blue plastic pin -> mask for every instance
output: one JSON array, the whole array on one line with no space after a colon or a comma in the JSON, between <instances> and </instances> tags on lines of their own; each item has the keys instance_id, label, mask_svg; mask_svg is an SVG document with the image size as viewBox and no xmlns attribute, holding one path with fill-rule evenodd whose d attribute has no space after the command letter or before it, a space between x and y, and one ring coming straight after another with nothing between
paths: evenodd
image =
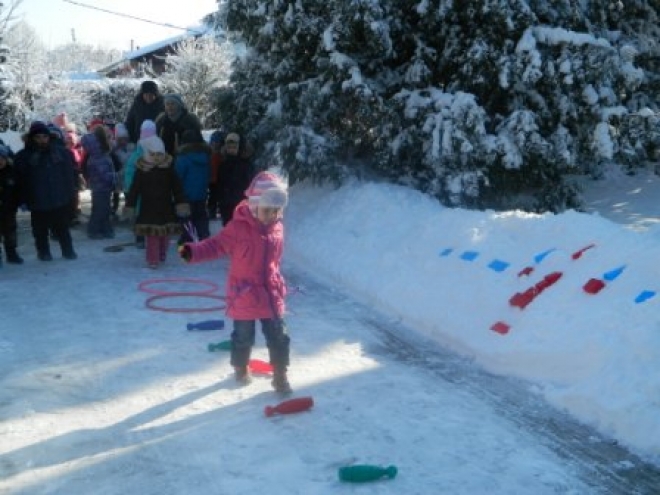
<instances>
[{"instance_id":1,"label":"blue plastic pin","mask_svg":"<svg viewBox=\"0 0 660 495\"><path fill-rule=\"evenodd\" d=\"M187 330L189 331L200 330L204 331L213 330L220 330L224 328L224 320L206 320L201 322L193 323L187 323Z\"/></svg>"}]
</instances>

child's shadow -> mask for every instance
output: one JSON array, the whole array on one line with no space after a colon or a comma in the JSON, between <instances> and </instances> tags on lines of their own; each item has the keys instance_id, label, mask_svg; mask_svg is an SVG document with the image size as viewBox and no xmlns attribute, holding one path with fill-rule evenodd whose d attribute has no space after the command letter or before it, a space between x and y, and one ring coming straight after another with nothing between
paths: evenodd
<instances>
[{"instance_id":1,"label":"child's shadow","mask_svg":"<svg viewBox=\"0 0 660 495\"><path fill-rule=\"evenodd\" d=\"M7 452L0 456L0 479L6 479L22 472L57 465L84 458L90 458L103 453L155 441L169 436L181 431L186 431L200 427L217 419L220 409L215 409L196 415L155 426L139 428L178 409L219 390L236 388L233 376L212 385L193 391L147 409L110 426L96 429L82 429L74 431ZM252 403L264 394L255 394L242 402L220 407L224 414L230 408L250 408Z\"/></svg>"}]
</instances>

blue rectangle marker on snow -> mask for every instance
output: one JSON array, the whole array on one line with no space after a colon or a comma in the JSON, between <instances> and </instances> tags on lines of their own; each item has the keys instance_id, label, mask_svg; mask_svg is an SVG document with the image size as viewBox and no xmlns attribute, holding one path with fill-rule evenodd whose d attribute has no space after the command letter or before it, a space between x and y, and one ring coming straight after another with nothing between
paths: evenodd
<instances>
[{"instance_id":1,"label":"blue rectangle marker on snow","mask_svg":"<svg viewBox=\"0 0 660 495\"><path fill-rule=\"evenodd\" d=\"M639 304L640 303L644 302L649 299L655 296L657 292L648 290L643 290L635 299L635 303Z\"/></svg>"},{"instance_id":2,"label":"blue rectangle marker on snow","mask_svg":"<svg viewBox=\"0 0 660 495\"><path fill-rule=\"evenodd\" d=\"M474 261L479 255L479 253L474 251L464 251L460 256L460 258L466 261Z\"/></svg>"},{"instance_id":3,"label":"blue rectangle marker on snow","mask_svg":"<svg viewBox=\"0 0 660 495\"><path fill-rule=\"evenodd\" d=\"M453 249L451 248L446 248L439 253L439 256L444 257L449 256L453 251Z\"/></svg>"},{"instance_id":4,"label":"blue rectangle marker on snow","mask_svg":"<svg viewBox=\"0 0 660 495\"><path fill-rule=\"evenodd\" d=\"M496 260L491 261L487 268L489 268L497 272L502 272L507 269L510 265L510 263L503 261L495 259Z\"/></svg>"},{"instance_id":5,"label":"blue rectangle marker on snow","mask_svg":"<svg viewBox=\"0 0 660 495\"><path fill-rule=\"evenodd\" d=\"M553 248L545 251L534 256L534 260L537 264L539 263L555 250L555 248Z\"/></svg>"},{"instance_id":6,"label":"blue rectangle marker on snow","mask_svg":"<svg viewBox=\"0 0 660 495\"><path fill-rule=\"evenodd\" d=\"M616 279L624 270L626 265L622 265L624 266L619 267L604 274L603 275L603 279L607 281L612 281Z\"/></svg>"}]
</instances>

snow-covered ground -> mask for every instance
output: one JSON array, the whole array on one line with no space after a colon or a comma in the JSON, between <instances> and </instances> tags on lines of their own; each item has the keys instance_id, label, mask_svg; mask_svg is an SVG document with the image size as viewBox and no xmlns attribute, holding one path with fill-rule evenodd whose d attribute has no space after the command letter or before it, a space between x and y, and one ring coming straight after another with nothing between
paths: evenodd
<instances>
[{"instance_id":1,"label":"snow-covered ground","mask_svg":"<svg viewBox=\"0 0 660 495\"><path fill-rule=\"evenodd\" d=\"M215 282L220 288L208 296L158 298L152 302L165 308L200 309L219 305L227 261L190 266L178 262L172 249L167 264L156 272L145 268L144 252L130 246L115 254L103 251L108 242L87 240L82 227L73 232L78 261L37 262L24 213L21 218L20 251L27 263L0 269L3 314L0 336L0 494L254 494L333 494L341 491L386 494L517 494L656 493L660 482L660 359L658 254L660 238L655 216L660 182L651 174L590 183L586 192L588 212L544 216L447 209L413 191L387 185L352 183L338 190L295 185L286 217L287 237L285 271L292 289L287 320L294 345L290 375L295 397L312 396L315 403L310 412L267 418L263 409L282 400L271 391L268 378L258 377L248 388L235 387L226 352L208 353L207 344L228 339L231 321L220 331L187 331L187 324L224 316L219 312L176 312L148 309L149 290L198 291ZM338 480L337 468L352 464L397 465L398 477L354 488ZM524 309L510 305L511 297L541 283L541 290ZM602 291L589 295L582 288L592 278L606 281ZM131 241L131 232L120 226L116 242ZM260 335L253 358L267 358ZM552 284L545 276L561 274ZM146 282L184 278L190 281Z\"/></svg>"}]
</instances>

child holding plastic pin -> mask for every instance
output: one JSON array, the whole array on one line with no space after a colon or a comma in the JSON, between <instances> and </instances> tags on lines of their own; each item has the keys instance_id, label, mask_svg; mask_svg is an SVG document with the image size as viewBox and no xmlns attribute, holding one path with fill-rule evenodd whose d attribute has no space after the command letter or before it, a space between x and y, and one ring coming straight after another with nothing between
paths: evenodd
<instances>
[{"instance_id":1,"label":"child holding plastic pin","mask_svg":"<svg viewBox=\"0 0 660 495\"><path fill-rule=\"evenodd\" d=\"M227 315L234 320L231 338L231 363L234 368L236 380L243 385L252 381L247 366L255 339L256 320L260 320L274 372L273 387L278 393L292 393L287 376L289 357L290 340L283 317L285 306L286 285L279 270L283 251L284 231L282 217L288 198L286 185L277 175L267 172L260 172L253 180L246 192L247 199L239 203L234 212L233 219L215 235L197 243L186 243L179 247L180 256L187 262L196 263L210 261L225 256L230 258L226 295Z\"/></svg>"}]
</instances>

